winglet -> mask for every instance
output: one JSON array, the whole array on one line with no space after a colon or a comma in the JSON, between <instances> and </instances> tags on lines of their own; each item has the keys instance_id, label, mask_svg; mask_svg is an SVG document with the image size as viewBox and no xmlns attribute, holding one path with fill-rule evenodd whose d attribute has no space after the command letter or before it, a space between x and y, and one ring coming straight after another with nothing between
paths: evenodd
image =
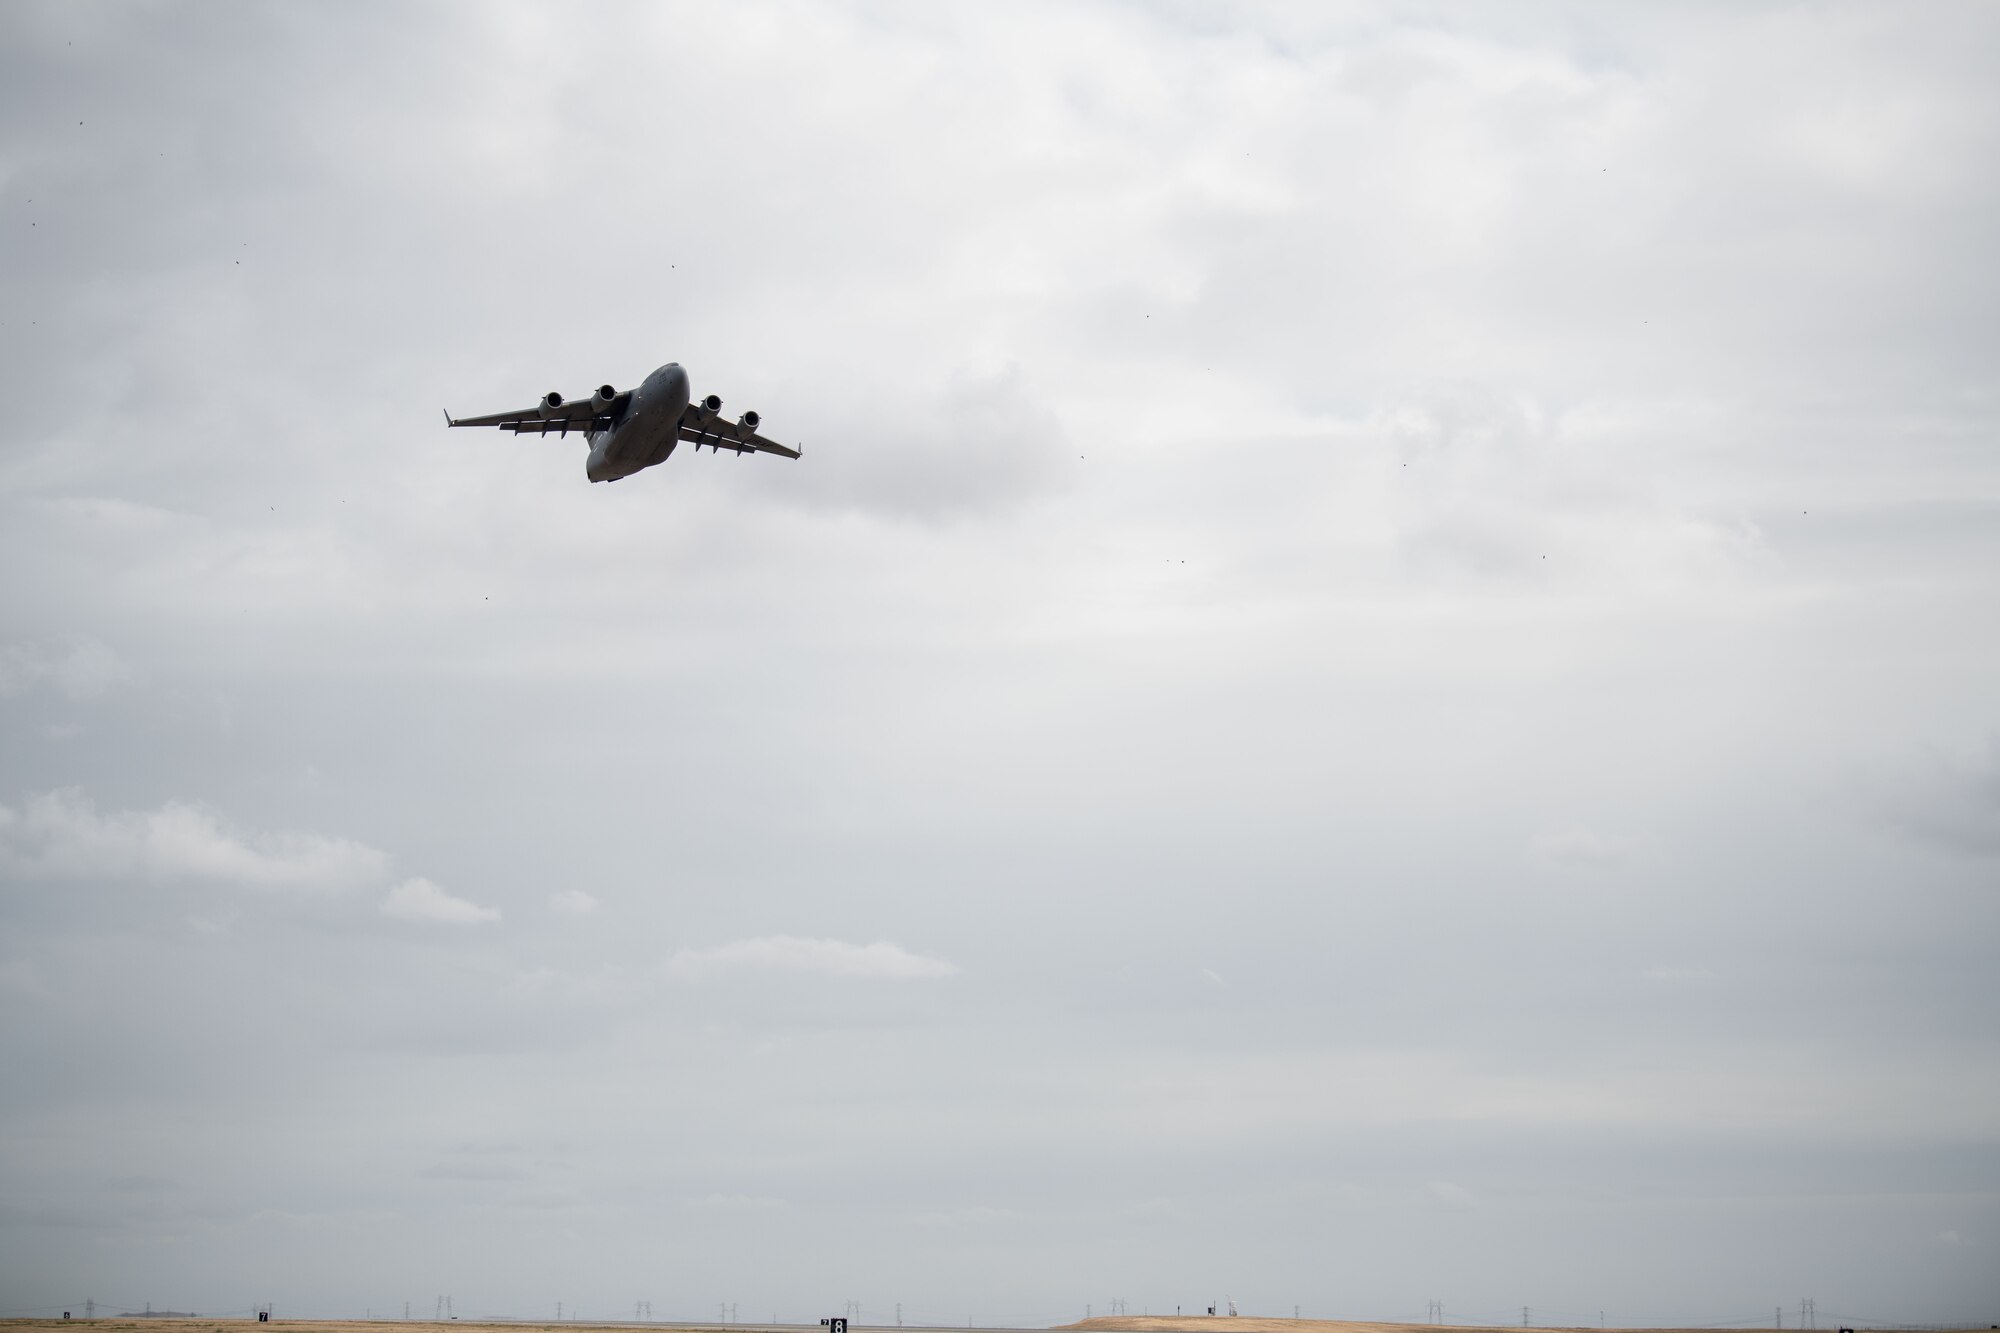
<instances>
[{"instance_id":1,"label":"winglet","mask_svg":"<svg viewBox=\"0 0 2000 1333\"><path fill-rule=\"evenodd\" d=\"M456 423L451 416L448 409L441 409L443 410L447 420L448 426L455 426Z\"/></svg>"}]
</instances>

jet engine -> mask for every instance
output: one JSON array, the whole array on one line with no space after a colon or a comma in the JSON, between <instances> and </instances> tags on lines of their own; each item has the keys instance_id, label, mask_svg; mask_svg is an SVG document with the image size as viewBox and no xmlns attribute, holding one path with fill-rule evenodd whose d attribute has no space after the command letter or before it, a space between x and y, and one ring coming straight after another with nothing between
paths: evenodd
<instances>
[{"instance_id":1,"label":"jet engine","mask_svg":"<svg viewBox=\"0 0 2000 1333\"><path fill-rule=\"evenodd\" d=\"M551 391L543 397L538 405L538 411L544 418L553 415L563 407L564 403L563 397L559 392Z\"/></svg>"},{"instance_id":2,"label":"jet engine","mask_svg":"<svg viewBox=\"0 0 2000 1333\"><path fill-rule=\"evenodd\" d=\"M722 406L722 399L717 395L711 394L703 399L701 404L704 409L711 413L719 412Z\"/></svg>"},{"instance_id":3,"label":"jet engine","mask_svg":"<svg viewBox=\"0 0 2000 1333\"><path fill-rule=\"evenodd\" d=\"M759 414L753 410L746 410L740 420L740 425L746 430L754 433L760 424L761 419Z\"/></svg>"},{"instance_id":4,"label":"jet engine","mask_svg":"<svg viewBox=\"0 0 2000 1333\"><path fill-rule=\"evenodd\" d=\"M613 386L606 384L600 386L593 397L591 406L594 413L601 415L609 412L618 393Z\"/></svg>"}]
</instances>

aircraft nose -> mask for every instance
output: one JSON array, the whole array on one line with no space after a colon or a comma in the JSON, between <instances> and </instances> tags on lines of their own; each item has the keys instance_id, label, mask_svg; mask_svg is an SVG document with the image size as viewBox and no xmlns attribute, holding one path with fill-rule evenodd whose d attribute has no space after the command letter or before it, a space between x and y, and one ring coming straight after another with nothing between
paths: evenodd
<instances>
[{"instance_id":1,"label":"aircraft nose","mask_svg":"<svg viewBox=\"0 0 2000 1333\"><path fill-rule=\"evenodd\" d=\"M685 390L689 381L685 370L677 363L667 363L654 373L664 388Z\"/></svg>"}]
</instances>

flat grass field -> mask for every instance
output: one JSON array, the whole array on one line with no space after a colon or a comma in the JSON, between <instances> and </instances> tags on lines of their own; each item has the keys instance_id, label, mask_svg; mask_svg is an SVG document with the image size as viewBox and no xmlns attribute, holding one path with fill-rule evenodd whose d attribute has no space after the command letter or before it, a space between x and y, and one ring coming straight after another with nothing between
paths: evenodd
<instances>
[{"instance_id":1,"label":"flat grass field","mask_svg":"<svg viewBox=\"0 0 2000 1333\"><path fill-rule=\"evenodd\" d=\"M1120 1316L1089 1319L1056 1327L1086 1333L1444 1333L1456 1329L1468 1333L1503 1333L1491 1326L1465 1326L1237 1316ZM273 1319L266 1327L280 1333L382 1333L391 1326L405 1333L590 1333L594 1330L616 1330L627 1333L636 1328L662 1328L671 1333L744 1333L747 1329L794 1328L812 1331L813 1325L706 1324L655 1321L645 1324L572 1321L491 1323L472 1321ZM93 1333L249 1333L257 1321L243 1318L142 1318L59 1319L0 1319L0 1333L82 1333L85 1326ZM1722 1329L1620 1329L1617 1333L1726 1333ZM1526 1333L1598 1333L1595 1329L1529 1326ZM1987 1326L1972 1325L1959 1333L1987 1333ZM884 1326L855 1324L856 1333ZM1929 1333L1950 1333L1940 1327Z\"/></svg>"}]
</instances>

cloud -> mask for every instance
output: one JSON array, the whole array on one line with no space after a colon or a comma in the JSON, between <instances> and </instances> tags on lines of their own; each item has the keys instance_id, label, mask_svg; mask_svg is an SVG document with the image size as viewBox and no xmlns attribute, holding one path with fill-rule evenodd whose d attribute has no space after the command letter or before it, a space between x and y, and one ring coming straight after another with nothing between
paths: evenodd
<instances>
[{"instance_id":1,"label":"cloud","mask_svg":"<svg viewBox=\"0 0 2000 1333\"><path fill-rule=\"evenodd\" d=\"M1021 1212L1011 1209L982 1205L973 1205L946 1211L928 1211L915 1214L910 1219L913 1225L924 1228L941 1229L953 1229L965 1227L983 1227L1031 1220Z\"/></svg>"},{"instance_id":2,"label":"cloud","mask_svg":"<svg viewBox=\"0 0 2000 1333\"><path fill-rule=\"evenodd\" d=\"M1646 980L1671 983L1690 983L1714 979L1714 973L1706 969L1695 967L1663 966L1647 968L1642 975Z\"/></svg>"},{"instance_id":3,"label":"cloud","mask_svg":"<svg viewBox=\"0 0 2000 1333\"><path fill-rule=\"evenodd\" d=\"M899 390L830 399L821 410L827 431L841 441L841 449L811 455L814 465L756 479L760 489L809 505L857 509L885 516L936 521L966 513L1007 509L1062 488L1065 463L1076 456L1063 425L1048 403L1031 389L1019 365L1011 365L993 375L956 374L938 391L911 399ZM881 403L892 395L898 410L885 415Z\"/></svg>"},{"instance_id":4,"label":"cloud","mask_svg":"<svg viewBox=\"0 0 2000 1333\"><path fill-rule=\"evenodd\" d=\"M1577 826L1543 833L1533 840L1533 850L1538 860L1550 865L1568 868L1616 868L1626 864L1632 847L1628 839Z\"/></svg>"},{"instance_id":5,"label":"cloud","mask_svg":"<svg viewBox=\"0 0 2000 1333\"><path fill-rule=\"evenodd\" d=\"M63 788L28 798L18 809L0 804L0 874L18 878L143 878L157 880L201 880L254 889L284 891L332 891L381 877L387 865L385 853L352 840L298 832L243 833L226 826L219 817L197 805L170 801L156 810L100 814L81 788Z\"/></svg>"},{"instance_id":6,"label":"cloud","mask_svg":"<svg viewBox=\"0 0 2000 1333\"><path fill-rule=\"evenodd\" d=\"M98 640L82 636L59 643L13 643L0 646L0 698L22 695L40 686L52 687L74 700L94 697L130 680L135 673L114 651Z\"/></svg>"},{"instance_id":7,"label":"cloud","mask_svg":"<svg viewBox=\"0 0 2000 1333\"><path fill-rule=\"evenodd\" d=\"M12 990L18 993L45 999L48 993L39 973L32 963L24 959L17 959L0 962L0 990Z\"/></svg>"},{"instance_id":8,"label":"cloud","mask_svg":"<svg viewBox=\"0 0 2000 1333\"><path fill-rule=\"evenodd\" d=\"M583 915L595 912L600 904L596 897L581 889L570 889L550 896L548 901L550 909L559 913L575 915Z\"/></svg>"},{"instance_id":9,"label":"cloud","mask_svg":"<svg viewBox=\"0 0 2000 1333\"><path fill-rule=\"evenodd\" d=\"M1891 820L1912 838L1970 857L2000 857L2000 737L1989 738L1982 755L1937 758L1922 771L1904 775L1887 801Z\"/></svg>"},{"instance_id":10,"label":"cloud","mask_svg":"<svg viewBox=\"0 0 2000 1333\"><path fill-rule=\"evenodd\" d=\"M392 887L382 904L381 911L386 915L405 920L449 924L473 924L501 919L499 909L482 907L468 900L451 895L429 879L415 876Z\"/></svg>"},{"instance_id":11,"label":"cloud","mask_svg":"<svg viewBox=\"0 0 2000 1333\"><path fill-rule=\"evenodd\" d=\"M664 964L664 973L672 979L694 981L736 970L777 971L845 978L904 980L932 978L957 974L961 969L946 960L910 952L891 942L879 941L863 946L832 939L811 939L780 935L742 940L702 949L681 948Z\"/></svg>"},{"instance_id":12,"label":"cloud","mask_svg":"<svg viewBox=\"0 0 2000 1333\"><path fill-rule=\"evenodd\" d=\"M420 1179L459 1182L509 1182L529 1179L528 1173L518 1168L501 1164L467 1163L445 1162L419 1170L417 1174Z\"/></svg>"}]
</instances>

